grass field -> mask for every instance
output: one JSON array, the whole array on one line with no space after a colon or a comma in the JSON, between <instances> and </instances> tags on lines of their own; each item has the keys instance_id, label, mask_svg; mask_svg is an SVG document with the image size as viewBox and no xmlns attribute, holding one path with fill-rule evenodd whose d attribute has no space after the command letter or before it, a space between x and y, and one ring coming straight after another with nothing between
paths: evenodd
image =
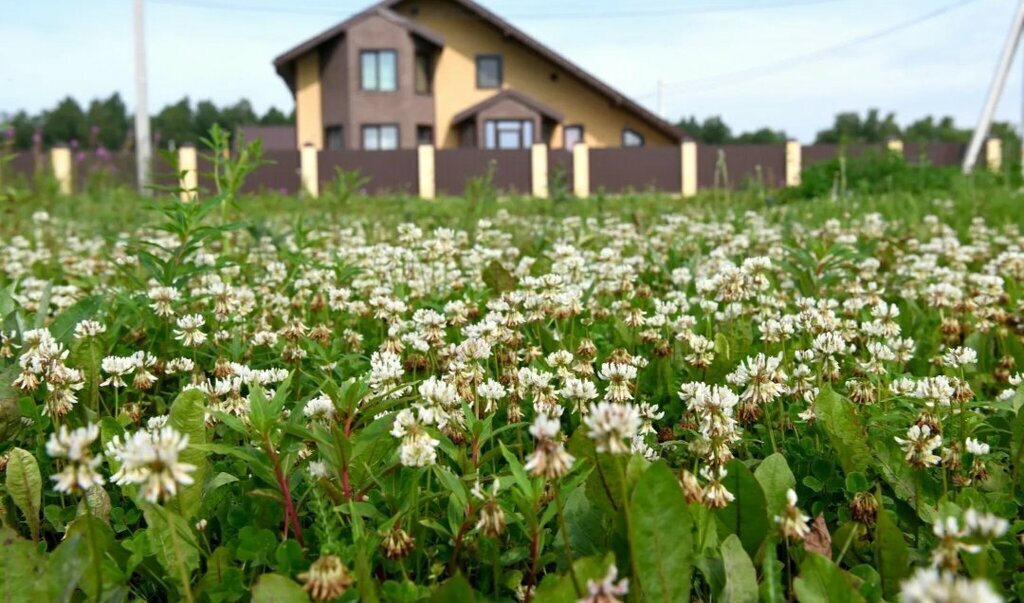
<instances>
[{"instance_id":1,"label":"grass field","mask_svg":"<svg viewBox=\"0 0 1024 603\"><path fill-rule=\"evenodd\" d=\"M185 204L165 192L148 201L118 190L67 198L13 191L0 206L0 523L0 589L6 600L387 601L998 601L1024 598L1020 466L1024 448L1022 196L1015 188L960 177L940 190L854 192L831 199L798 200L767 192L709 192L691 200L648 195L551 200L501 198L480 188L459 199L237 197L228 192Z\"/></svg>"}]
</instances>

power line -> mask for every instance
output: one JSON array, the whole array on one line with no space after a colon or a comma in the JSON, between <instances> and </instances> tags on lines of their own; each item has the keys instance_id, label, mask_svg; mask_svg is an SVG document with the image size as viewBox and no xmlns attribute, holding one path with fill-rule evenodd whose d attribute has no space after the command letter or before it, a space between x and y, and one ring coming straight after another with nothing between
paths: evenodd
<instances>
[{"instance_id":1,"label":"power line","mask_svg":"<svg viewBox=\"0 0 1024 603\"><path fill-rule=\"evenodd\" d=\"M659 17L677 15L746 12L791 8L801 8L836 2L840 0L786 0L772 3L762 3L751 6L729 5L711 5L688 7L677 7L654 8L620 11L577 11L533 13L508 13L501 15L508 19L543 21L592 20ZM156 4L195 9L257 13L306 15L324 15L339 18L347 18L359 13L338 11L322 5L306 6L275 7L249 4L243 5L221 3L199 2L187 0L150 0ZM477 19L476 16L457 11L451 11L441 17L455 19Z\"/></svg>"},{"instance_id":2,"label":"power line","mask_svg":"<svg viewBox=\"0 0 1024 603\"><path fill-rule=\"evenodd\" d=\"M829 46L817 49L813 51L764 64L717 75L669 83L662 83L663 88L683 86L687 89L668 92L674 96L699 89L701 91L752 81L773 73L786 70L822 59L826 56L846 49L876 40L918 25L977 1L978 0L961 0L900 23ZM635 98L650 98L656 96L658 92L651 92Z\"/></svg>"}]
</instances>

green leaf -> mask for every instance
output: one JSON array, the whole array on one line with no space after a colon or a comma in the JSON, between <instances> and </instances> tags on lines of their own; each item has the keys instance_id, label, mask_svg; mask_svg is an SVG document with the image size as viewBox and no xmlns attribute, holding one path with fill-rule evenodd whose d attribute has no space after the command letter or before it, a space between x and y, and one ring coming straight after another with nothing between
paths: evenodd
<instances>
[{"instance_id":1,"label":"green leaf","mask_svg":"<svg viewBox=\"0 0 1024 603\"><path fill-rule=\"evenodd\" d=\"M203 490L210 469L206 459L208 453L199 447L206 443L206 435L204 394L196 389L180 393L171 405L168 422L172 427L189 437L189 446L179 454L181 461L195 465L196 469L192 474L195 483L181 488L178 495L182 498L182 506L187 519L195 517L198 513L202 504Z\"/></svg>"},{"instance_id":2,"label":"green leaf","mask_svg":"<svg viewBox=\"0 0 1024 603\"><path fill-rule=\"evenodd\" d=\"M763 489L767 505L768 516L771 518L782 514L787 505L787 491L796 487L796 479L789 467L784 455L780 453L774 453L763 460L754 472L754 476Z\"/></svg>"},{"instance_id":3,"label":"green leaf","mask_svg":"<svg viewBox=\"0 0 1024 603\"><path fill-rule=\"evenodd\" d=\"M854 406L829 387L823 387L816 400L815 408L819 421L835 450L837 458L845 473L858 472L865 473L872 462L872 453L868 443L870 440L860 421Z\"/></svg>"},{"instance_id":4,"label":"green leaf","mask_svg":"<svg viewBox=\"0 0 1024 603\"><path fill-rule=\"evenodd\" d=\"M723 595L723 600L732 603L750 603L758 601L758 589L756 572L753 564L738 537L733 533L723 541L720 549L726 577L726 583Z\"/></svg>"},{"instance_id":5,"label":"green leaf","mask_svg":"<svg viewBox=\"0 0 1024 603\"><path fill-rule=\"evenodd\" d=\"M68 308L54 320L49 329L54 338L60 342L67 343L71 340L75 328L81 321L92 318L101 306L103 299L98 296L93 296L82 299Z\"/></svg>"},{"instance_id":6,"label":"green leaf","mask_svg":"<svg viewBox=\"0 0 1024 603\"><path fill-rule=\"evenodd\" d=\"M18 536L12 529L0 528L0 601L46 601L47 597L40 596L39 587L47 582L45 575L46 562L38 548L35 544Z\"/></svg>"},{"instance_id":7,"label":"green leaf","mask_svg":"<svg viewBox=\"0 0 1024 603\"><path fill-rule=\"evenodd\" d=\"M576 603L579 599L572 581L572 577L567 571L564 575L550 574L541 582L536 591L534 601L538 603ZM607 575L608 570L615 562L614 553L607 553L602 556L595 556L576 559L573 566L581 588L586 594L586 583L591 580L598 581Z\"/></svg>"},{"instance_id":8,"label":"green leaf","mask_svg":"<svg viewBox=\"0 0 1024 603\"><path fill-rule=\"evenodd\" d=\"M440 585L433 593L430 599L430 603L447 603L451 602L472 603L476 601L476 594L471 587L464 576L460 573Z\"/></svg>"},{"instance_id":9,"label":"green leaf","mask_svg":"<svg viewBox=\"0 0 1024 603\"><path fill-rule=\"evenodd\" d=\"M41 509L42 481L37 461L32 454L22 448L13 448L9 453L9 458L6 473L6 489L18 509L23 513L30 528L33 539L38 540L40 535L41 527L40 515Z\"/></svg>"},{"instance_id":10,"label":"green leaf","mask_svg":"<svg viewBox=\"0 0 1024 603\"><path fill-rule=\"evenodd\" d=\"M309 597L299 584L284 576L270 573L261 575L254 585L252 593L252 603L300 603L309 601Z\"/></svg>"},{"instance_id":11,"label":"green leaf","mask_svg":"<svg viewBox=\"0 0 1024 603\"><path fill-rule=\"evenodd\" d=\"M158 561L177 582L184 593L184 584L191 584L191 574L199 567L199 550L193 533L185 519L157 505L145 504L143 510L148 528L148 535Z\"/></svg>"},{"instance_id":12,"label":"green leaf","mask_svg":"<svg viewBox=\"0 0 1024 603\"><path fill-rule=\"evenodd\" d=\"M799 603L863 603L864 599L853 587L840 569L833 563L823 556L816 553L808 552L800 568L800 574L793 584Z\"/></svg>"},{"instance_id":13,"label":"green leaf","mask_svg":"<svg viewBox=\"0 0 1024 603\"><path fill-rule=\"evenodd\" d=\"M481 276L484 283L497 294L516 289L517 285L516 278L496 260L492 260L490 264L483 270Z\"/></svg>"},{"instance_id":14,"label":"green leaf","mask_svg":"<svg viewBox=\"0 0 1024 603\"><path fill-rule=\"evenodd\" d=\"M909 551L903 534L897 524L895 514L888 510L880 510L877 517L877 522L875 530L875 557L877 569L881 577L884 597L894 599L900 590L900 582L909 575L910 566Z\"/></svg>"},{"instance_id":15,"label":"green leaf","mask_svg":"<svg viewBox=\"0 0 1024 603\"><path fill-rule=\"evenodd\" d=\"M727 475L721 482L736 499L723 508L715 510L715 514L730 531L738 536L748 554L753 558L757 557L757 552L767 533L770 525L767 513L767 505L764 493L759 483L744 463L737 459L733 459L726 465Z\"/></svg>"},{"instance_id":16,"label":"green leaf","mask_svg":"<svg viewBox=\"0 0 1024 603\"><path fill-rule=\"evenodd\" d=\"M762 582L760 586L760 600L765 603L783 603L786 599L782 579L782 565L778 558L777 551L777 543L774 538L770 538L766 541L762 564Z\"/></svg>"},{"instance_id":17,"label":"green leaf","mask_svg":"<svg viewBox=\"0 0 1024 603\"><path fill-rule=\"evenodd\" d=\"M642 586L644 601L689 601L694 552L693 547L692 520L679 483L668 466L663 463L655 463L642 475L631 498L630 512L630 552L634 560L639 584L633 586Z\"/></svg>"}]
</instances>

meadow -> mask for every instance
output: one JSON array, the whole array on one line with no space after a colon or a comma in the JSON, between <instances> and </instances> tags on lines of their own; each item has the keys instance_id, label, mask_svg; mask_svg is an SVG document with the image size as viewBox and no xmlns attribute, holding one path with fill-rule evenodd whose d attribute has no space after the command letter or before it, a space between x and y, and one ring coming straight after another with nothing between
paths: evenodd
<instances>
[{"instance_id":1,"label":"meadow","mask_svg":"<svg viewBox=\"0 0 1024 603\"><path fill-rule=\"evenodd\" d=\"M459 199L365 198L340 193L315 199L237 196L230 184L186 204L169 190L147 199L113 189L72 197L8 190L0 207L0 590L5 601L523 601L532 602L697 601L995 601L1024 599L1020 468L1024 452L1023 197L1014 187L963 177L934 190L853 191L807 199L713 190L693 200L644 195L584 200L503 198L478 186Z\"/></svg>"}]
</instances>

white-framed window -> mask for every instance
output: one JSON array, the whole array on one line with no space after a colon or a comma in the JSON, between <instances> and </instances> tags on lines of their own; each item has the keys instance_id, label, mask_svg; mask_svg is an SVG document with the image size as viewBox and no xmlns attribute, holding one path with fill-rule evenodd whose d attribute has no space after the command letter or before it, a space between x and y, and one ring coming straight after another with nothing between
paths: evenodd
<instances>
[{"instance_id":1,"label":"white-framed window","mask_svg":"<svg viewBox=\"0 0 1024 603\"><path fill-rule=\"evenodd\" d=\"M526 149L530 148L534 141L534 123L530 120L486 120L485 125L485 132L484 149L490 149L507 150Z\"/></svg>"},{"instance_id":2,"label":"white-framed window","mask_svg":"<svg viewBox=\"0 0 1024 603\"><path fill-rule=\"evenodd\" d=\"M399 146L399 131L397 124L375 124L362 126L362 149L375 151L380 150L396 150Z\"/></svg>"},{"instance_id":3,"label":"white-framed window","mask_svg":"<svg viewBox=\"0 0 1024 603\"><path fill-rule=\"evenodd\" d=\"M571 150L575 145L584 141L584 126L580 125L569 125L564 127L563 132L563 145L566 150Z\"/></svg>"},{"instance_id":4,"label":"white-framed window","mask_svg":"<svg viewBox=\"0 0 1024 603\"><path fill-rule=\"evenodd\" d=\"M361 89L365 91L375 91L388 92L397 90L397 54L395 50L364 50L360 52L361 78Z\"/></svg>"},{"instance_id":5,"label":"white-framed window","mask_svg":"<svg viewBox=\"0 0 1024 603\"><path fill-rule=\"evenodd\" d=\"M645 142L643 135L629 128L624 128L622 132L622 147L640 147L644 146Z\"/></svg>"}]
</instances>

